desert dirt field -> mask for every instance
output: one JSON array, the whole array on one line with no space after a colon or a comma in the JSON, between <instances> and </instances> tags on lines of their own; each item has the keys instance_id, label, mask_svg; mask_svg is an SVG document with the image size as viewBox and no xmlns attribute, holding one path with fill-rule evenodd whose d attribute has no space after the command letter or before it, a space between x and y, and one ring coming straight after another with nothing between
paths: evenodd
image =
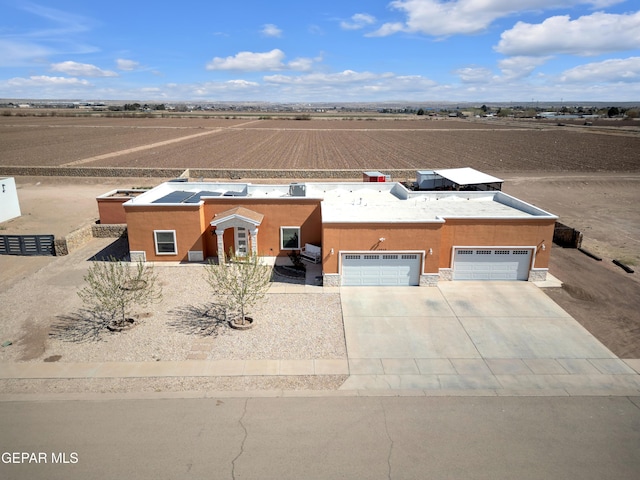
<instances>
[{"instance_id":1,"label":"desert dirt field","mask_svg":"<svg viewBox=\"0 0 640 480\"><path fill-rule=\"evenodd\" d=\"M640 127L606 128L575 126L565 127L532 121L506 122L485 119L453 120L280 120L201 118L77 118L0 116L0 166L56 166L178 168L317 169L410 169L471 167L494 174L498 172L567 172L640 171Z\"/></svg>"},{"instance_id":2,"label":"desert dirt field","mask_svg":"<svg viewBox=\"0 0 640 480\"><path fill-rule=\"evenodd\" d=\"M603 258L600 263L579 252L553 246L550 271L565 284L563 289L547 289L547 293L615 353L624 358L640 358L640 283L637 272L629 275L611 262L615 258L637 269L640 262L640 134L632 128L603 128L561 127L530 122L493 123L489 121L441 120L366 121L314 120L307 121L243 119L145 119L0 117L0 174L3 166L47 166L73 164L83 167L107 166L115 168L132 166L149 167L168 166L175 167L308 169L312 168L380 170L448 168L469 166L506 180L502 190L559 216L560 221L585 233L583 246ZM0 233L52 233L62 236L97 219L96 196L113 189L156 185L166 178L132 178L16 177L23 217L2 224ZM6 290L15 278L25 278L49 264L60 261L54 257L0 257L0 289ZM265 180L274 183L289 183L289 178ZM264 181L245 178L240 181Z\"/></svg>"}]
</instances>

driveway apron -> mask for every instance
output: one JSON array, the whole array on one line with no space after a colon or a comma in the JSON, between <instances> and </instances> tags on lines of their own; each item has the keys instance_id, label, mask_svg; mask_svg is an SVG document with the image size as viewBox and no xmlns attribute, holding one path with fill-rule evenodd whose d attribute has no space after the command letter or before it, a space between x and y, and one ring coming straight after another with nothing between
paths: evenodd
<instances>
[{"instance_id":1,"label":"driveway apron","mask_svg":"<svg viewBox=\"0 0 640 480\"><path fill-rule=\"evenodd\" d=\"M640 389L639 377L574 319L531 282L441 282L438 287L344 287L340 289L350 375L342 389L488 389L494 391L507 388L530 389L559 389L565 392L572 388L623 388Z\"/></svg>"}]
</instances>

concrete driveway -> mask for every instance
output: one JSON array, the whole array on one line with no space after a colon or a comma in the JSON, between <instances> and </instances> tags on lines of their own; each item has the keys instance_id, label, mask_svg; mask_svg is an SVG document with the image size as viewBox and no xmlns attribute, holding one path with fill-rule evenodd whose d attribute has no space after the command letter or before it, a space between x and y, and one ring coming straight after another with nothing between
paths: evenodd
<instances>
[{"instance_id":1,"label":"concrete driveway","mask_svg":"<svg viewBox=\"0 0 640 480\"><path fill-rule=\"evenodd\" d=\"M395 287L343 287L341 293L345 335L351 376L343 388L443 388L447 385L454 388L504 388L504 380L515 381L518 376L528 376L527 382L541 381L540 375L546 383L558 375L630 374L635 373L568 314L541 291L535 284L527 282L442 282L437 288Z\"/></svg>"}]
</instances>

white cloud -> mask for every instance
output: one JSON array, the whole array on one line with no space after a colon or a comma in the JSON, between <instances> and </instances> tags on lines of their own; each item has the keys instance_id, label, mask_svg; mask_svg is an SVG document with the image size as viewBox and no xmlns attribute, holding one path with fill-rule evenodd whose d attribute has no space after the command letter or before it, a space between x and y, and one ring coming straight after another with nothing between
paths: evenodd
<instances>
[{"instance_id":1,"label":"white cloud","mask_svg":"<svg viewBox=\"0 0 640 480\"><path fill-rule=\"evenodd\" d=\"M269 87L278 91L280 96L285 95L290 98L301 98L310 101L319 100L342 101L346 99L356 99L360 101L383 100L407 98L422 98L438 88L437 83L430 79L418 75L404 76L390 72L378 73L346 70L338 73L313 73L304 75L292 76L279 74L264 77L265 87Z\"/></svg>"},{"instance_id":2,"label":"white cloud","mask_svg":"<svg viewBox=\"0 0 640 480\"><path fill-rule=\"evenodd\" d=\"M270 71L279 70L284 67L283 62L285 56L284 52L278 49L274 49L268 52L259 53L244 51L246 52L240 52L234 56L229 56L225 58L220 57L216 57L206 65L206 70L226 70L249 71Z\"/></svg>"},{"instance_id":3,"label":"white cloud","mask_svg":"<svg viewBox=\"0 0 640 480\"><path fill-rule=\"evenodd\" d=\"M405 31L405 24L398 22L393 23L386 23L382 25L379 29L373 32L367 34L364 36L375 37L382 37L394 34L400 32Z\"/></svg>"},{"instance_id":4,"label":"white cloud","mask_svg":"<svg viewBox=\"0 0 640 480\"><path fill-rule=\"evenodd\" d=\"M74 78L45 76L32 76L28 78L22 78L18 77L7 80L7 85L14 87L36 87L59 86L90 86L91 84L87 80Z\"/></svg>"},{"instance_id":5,"label":"white cloud","mask_svg":"<svg viewBox=\"0 0 640 480\"><path fill-rule=\"evenodd\" d=\"M401 31L436 36L447 36L457 34L474 34L484 31L497 19L527 11L542 11L561 7L566 8L578 5L588 5L599 8L623 2L624 0L477 0L395 0L390 3L390 8L401 12L406 15L406 20L402 23L394 22L385 24L369 36L386 36Z\"/></svg>"},{"instance_id":6,"label":"white cloud","mask_svg":"<svg viewBox=\"0 0 640 480\"><path fill-rule=\"evenodd\" d=\"M301 57L295 59L287 63L284 62L285 56L284 52L278 49L274 49L269 52L258 53L252 52L240 52L234 56L230 56L225 58L216 57L206 65L206 70L228 70L249 72L264 71L278 71L283 70L310 71L315 62L321 61L322 57L311 58Z\"/></svg>"},{"instance_id":7,"label":"white cloud","mask_svg":"<svg viewBox=\"0 0 640 480\"><path fill-rule=\"evenodd\" d=\"M481 67L466 67L464 68L458 69L453 72L454 74L458 75L462 82L467 83L485 83L489 81L494 77L493 72L489 68Z\"/></svg>"},{"instance_id":8,"label":"white cloud","mask_svg":"<svg viewBox=\"0 0 640 480\"><path fill-rule=\"evenodd\" d=\"M372 72L357 72L353 70L346 70L335 73L312 73L305 75L269 75L264 77L264 81L268 84L284 87L297 87L300 95L311 94L311 92L322 91L323 95L331 95L338 99L343 95L351 97L376 92L378 94L390 94L395 96L408 93L414 94L419 93L424 94L426 90L437 85L433 80L419 75L397 75L391 72L376 73ZM308 89L308 93L305 93L304 89Z\"/></svg>"},{"instance_id":9,"label":"white cloud","mask_svg":"<svg viewBox=\"0 0 640 480\"><path fill-rule=\"evenodd\" d=\"M374 16L364 13L357 13L352 16L350 22L344 21L340 23L341 28L345 30L357 30L373 24L376 22L376 18Z\"/></svg>"},{"instance_id":10,"label":"white cloud","mask_svg":"<svg viewBox=\"0 0 640 480\"><path fill-rule=\"evenodd\" d=\"M282 36L282 30L277 27L276 25L272 24L265 24L262 29L261 32L262 35L268 37L276 37L278 38Z\"/></svg>"},{"instance_id":11,"label":"white cloud","mask_svg":"<svg viewBox=\"0 0 640 480\"><path fill-rule=\"evenodd\" d=\"M562 82L585 83L589 83L606 82L610 83L627 82L640 82L640 57L631 57L624 59L611 59L600 62L586 64L567 70L562 73L560 78Z\"/></svg>"},{"instance_id":12,"label":"white cloud","mask_svg":"<svg viewBox=\"0 0 640 480\"><path fill-rule=\"evenodd\" d=\"M640 44L640 12L619 15L598 12L571 21L569 16L559 16L551 17L539 24L533 24L518 22L513 28L502 33L500 41L494 50L507 55L531 55L570 54L586 56L596 55L608 52L636 49Z\"/></svg>"},{"instance_id":13,"label":"white cloud","mask_svg":"<svg viewBox=\"0 0 640 480\"><path fill-rule=\"evenodd\" d=\"M79 32L84 32L90 29L90 25L94 23L90 18L49 7L44 6L29 2L23 2L20 6L20 8L49 22L57 26L50 29L45 29L32 32L32 35L36 35L41 37L55 35L67 35Z\"/></svg>"},{"instance_id":14,"label":"white cloud","mask_svg":"<svg viewBox=\"0 0 640 480\"><path fill-rule=\"evenodd\" d=\"M96 52L96 47L86 44L78 39L76 35L89 31L95 22L90 18L28 2L13 2L17 8L26 12L34 17L27 23L7 24L0 31L0 53L1 51L0 66L20 66L30 64L34 62L41 63L45 57L57 54L64 55ZM10 20L12 14L3 15Z\"/></svg>"},{"instance_id":15,"label":"white cloud","mask_svg":"<svg viewBox=\"0 0 640 480\"><path fill-rule=\"evenodd\" d=\"M34 59L43 58L51 54L52 51L47 47L30 42L0 39L0 51L3 53L0 56L0 66L4 67L13 66L21 66L33 63Z\"/></svg>"},{"instance_id":16,"label":"white cloud","mask_svg":"<svg viewBox=\"0 0 640 480\"><path fill-rule=\"evenodd\" d=\"M504 78L511 80L523 78L529 76L537 67L542 65L548 61L551 57L538 57L516 56L499 61L498 65L502 72Z\"/></svg>"},{"instance_id":17,"label":"white cloud","mask_svg":"<svg viewBox=\"0 0 640 480\"><path fill-rule=\"evenodd\" d=\"M119 70L126 71L131 71L135 70L140 66L139 62L131 60L125 59L117 59L116 61L117 67Z\"/></svg>"},{"instance_id":18,"label":"white cloud","mask_svg":"<svg viewBox=\"0 0 640 480\"><path fill-rule=\"evenodd\" d=\"M311 71L314 64L314 59L310 58L300 57L302 58L297 58L293 60L287 64L289 69L297 71Z\"/></svg>"},{"instance_id":19,"label":"white cloud","mask_svg":"<svg viewBox=\"0 0 640 480\"><path fill-rule=\"evenodd\" d=\"M242 79L237 79L221 82L206 82L190 84L180 84L170 83L165 85L164 88L158 88L158 92L155 93L156 97L187 100L201 99L205 99L209 100L213 97L220 99L245 99L249 95L256 95L260 94L260 84ZM228 97L231 95L235 97Z\"/></svg>"},{"instance_id":20,"label":"white cloud","mask_svg":"<svg viewBox=\"0 0 640 480\"><path fill-rule=\"evenodd\" d=\"M337 84L356 83L394 77L393 73L388 73L378 74L370 72L358 72L351 70L347 70L337 73L315 73L299 76L277 75L265 76L264 80L271 83L307 85L313 85L326 84L324 85Z\"/></svg>"},{"instance_id":21,"label":"white cloud","mask_svg":"<svg viewBox=\"0 0 640 480\"><path fill-rule=\"evenodd\" d=\"M520 57L514 57L497 62L500 69L500 75L496 74L490 69L486 67L468 67L457 69L453 73L457 75L464 84L496 84L500 83L504 84L516 80L525 78L531 75L535 68L545 62L548 58L542 59L538 58Z\"/></svg>"},{"instance_id":22,"label":"white cloud","mask_svg":"<svg viewBox=\"0 0 640 480\"><path fill-rule=\"evenodd\" d=\"M100 68L90 64L85 64L72 61L64 61L66 62L56 63L51 65L51 71L62 73L72 76L97 77L115 77L119 75L115 72L101 69Z\"/></svg>"}]
</instances>

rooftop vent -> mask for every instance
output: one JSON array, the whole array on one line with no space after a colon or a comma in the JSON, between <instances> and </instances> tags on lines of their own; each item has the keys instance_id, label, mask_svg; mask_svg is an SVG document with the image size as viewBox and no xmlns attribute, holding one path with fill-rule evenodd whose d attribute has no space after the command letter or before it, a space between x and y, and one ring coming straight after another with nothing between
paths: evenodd
<instances>
[{"instance_id":1,"label":"rooftop vent","mask_svg":"<svg viewBox=\"0 0 640 480\"><path fill-rule=\"evenodd\" d=\"M306 192L306 185L302 184L295 183L291 183L289 189L289 195L295 197L304 197Z\"/></svg>"}]
</instances>

